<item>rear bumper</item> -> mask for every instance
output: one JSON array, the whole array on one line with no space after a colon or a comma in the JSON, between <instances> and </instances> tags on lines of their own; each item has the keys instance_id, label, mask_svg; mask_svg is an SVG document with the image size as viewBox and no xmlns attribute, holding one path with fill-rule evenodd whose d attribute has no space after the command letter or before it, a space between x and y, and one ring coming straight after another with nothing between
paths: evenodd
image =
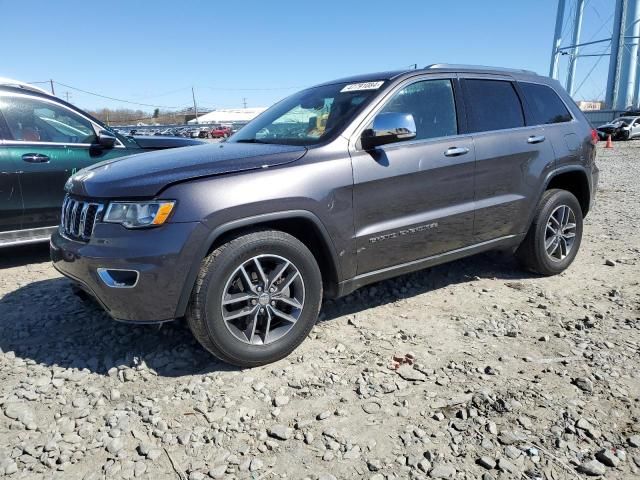
<instances>
[{"instance_id":1,"label":"rear bumper","mask_svg":"<svg viewBox=\"0 0 640 480\"><path fill-rule=\"evenodd\" d=\"M96 224L93 237L89 243L78 242L64 237L57 231L51 236L50 245L51 259L56 269L97 300L110 315L117 320L146 323L166 322L177 317L176 311L187 275L204 240L208 231L200 222L167 224L155 229L129 230L114 224ZM136 281L125 287L109 285L99 273L101 268L116 271L124 270L138 272Z\"/></svg>"}]
</instances>

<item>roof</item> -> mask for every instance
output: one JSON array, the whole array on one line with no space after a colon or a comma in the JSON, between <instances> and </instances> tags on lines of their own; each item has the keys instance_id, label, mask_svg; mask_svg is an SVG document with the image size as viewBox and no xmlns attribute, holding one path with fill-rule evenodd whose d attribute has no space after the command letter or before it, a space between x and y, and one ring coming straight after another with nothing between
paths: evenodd
<instances>
[{"instance_id":1,"label":"roof","mask_svg":"<svg viewBox=\"0 0 640 480\"><path fill-rule=\"evenodd\" d=\"M369 81L382 80L390 80L399 76L406 73L416 71L414 70L396 70L392 71L386 71L374 73L363 74L346 77L325 82L321 83L315 86L330 85L340 83L356 83Z\"/></svg>"},{"instance_id":2,"label":"roof","mask_svg":"<svg viewBox=\"0 0 640 480\"><path fill-rule=\"evenodd\" d=\"M507 73L531 75L539 75L535 72L530 70L510 68L485 66L477 65L455 64L437 63L439 64L432 64L424 67L424 70L440 70L462 72L471 72L494 73Z\"/></svg>"},{"instance_id":3,"label":"roof","mask_svg":"<svg viewBox=\"0 0 640 480\"><path fill-rule=\"evenodd\" d=\"M8 86L22 89L35 92L42 93L49 95L49 92L39 87L17 80L11 79L4 77L0 77L0 86Z\"/></svg>"},{"instance_id":4,"label":"roof","mask_svg":"<svg viewBox=\"0 0 640 480\"><path fill-rule=\"evenodd\" d=\"M528 75L539 76L536 72L530 70L474 65L438 63L428 65L420 69L410 69L387 71L356 75L321 83L315 86L320 86L341 83L354 83L379 80L391 80L403 75L410 74L439 71L448 72L469 72L486 73L507 74Z\"/></svg>"}]
</instances>

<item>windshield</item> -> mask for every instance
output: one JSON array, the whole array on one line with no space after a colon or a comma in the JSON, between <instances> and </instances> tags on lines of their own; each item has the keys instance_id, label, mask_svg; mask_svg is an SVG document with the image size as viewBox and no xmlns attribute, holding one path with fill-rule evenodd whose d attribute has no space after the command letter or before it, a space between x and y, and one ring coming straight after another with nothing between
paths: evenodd
<instances>
[{"instance_id":1,"label":"windshield","mask_svg":"<svg viewBox=\"0 0 640 480\"><path fill-rule=\"evenodd\" d=\"M374 95L384 83L382 80L358 83L340 83L316 87L299 92L274 105L231 137L230 142L245 143L266 143L311 146L322 142L341 130Z\"/></svg>"},{"instance_id":2,"label":"windshield","mask_svg":"<svg viewBox=\"0 0 640 480\"><path fill-rule=\"evenodd\" d=\"M620 122L626 125L629 125L633 120L633 118L625 117L620 117L616 119L611 123L616 123Z\"/></svg>"}]
</instances>

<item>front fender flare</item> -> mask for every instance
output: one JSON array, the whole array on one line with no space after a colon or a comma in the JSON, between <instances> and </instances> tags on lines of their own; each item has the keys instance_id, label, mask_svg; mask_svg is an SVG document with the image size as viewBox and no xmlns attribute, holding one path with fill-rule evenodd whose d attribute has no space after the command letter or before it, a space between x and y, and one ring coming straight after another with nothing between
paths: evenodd
<instances>
[{"instance_id":1,"label":"front fender flare","mask_svg":"<svg viewBox=\"0 0 640 480\"><path fill-rule=\"evenodd\" d=\"M176 318L184 316L200 267L202 261L209 252L215 241L223 235L228 232L245 227L255 226L272 221L279 220L288 220L297 218L301 218L312 221L322 235L322 239L328 250L336 272L341 279L340 265L334 244L326 228L320 219L314 214L307 210L290 210L286 211L274 212L241 218L227 222L216 227L211 231L195 256L182 289L178 304L176 310Z\"/></svg>"}]
</instances>

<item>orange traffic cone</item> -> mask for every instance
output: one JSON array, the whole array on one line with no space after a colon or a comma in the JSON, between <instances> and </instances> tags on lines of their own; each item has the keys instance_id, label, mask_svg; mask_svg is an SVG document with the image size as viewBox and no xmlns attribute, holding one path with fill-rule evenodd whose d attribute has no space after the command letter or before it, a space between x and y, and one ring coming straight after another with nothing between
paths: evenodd
<instances>
[{"instance_id":1,"label":"orange traffic cone","mask_svg":"<svg viewBox=\"0 0 640 480\"><path fill-rule=\"evenodd\" d=\"M606 140L605 148L613 148L612 140L611 135L610 133L607 137L607 142Z\"/></svg>"}]
</instances>

